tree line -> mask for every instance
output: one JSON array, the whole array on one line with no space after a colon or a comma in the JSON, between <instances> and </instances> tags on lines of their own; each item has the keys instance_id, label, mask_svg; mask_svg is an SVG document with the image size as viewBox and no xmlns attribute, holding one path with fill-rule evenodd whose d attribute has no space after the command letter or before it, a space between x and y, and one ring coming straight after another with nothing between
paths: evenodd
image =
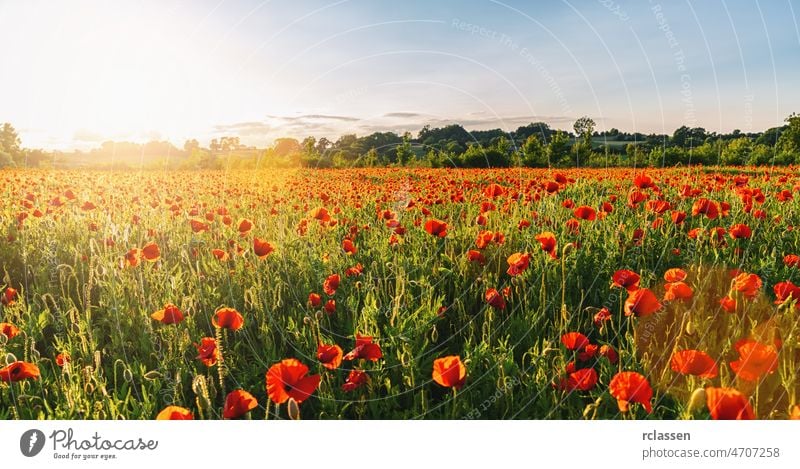
<instances>
[{"instance_id":1,"label":"tree line","mask_svg":"<svg viewBox=\"0 0 800 469\"><path fill-rule=\"evenodd\" d=\"M8 122L0 127L0 166L46 167L50 166L137 167L164 167L186 169L252 168L261 166L338 168L382 166L438 167L608 167L612 166L665 167L680 165L781 165L800 164L800 116L793 114L785 119L785 125L754 133L743 133L737 130L724 134L683 126L675 130L671 135L632 133L612 129L598 132L594 120L585 116L576 120L571 131L555 129L542 122L532 123L509 132L498 129L469 131L457 124L434 128L426 125L414 137L411 133L379 132L360 137L354 134L346 134L333 141L325 137L279 138L267 149L243 145L235 135L212 139L205 148L195 139L187 140L181 149L164 140L141 144L126 142L105 142L91 151L57 152L23 148L16 130Z\"/></svg>"}]
</instances>

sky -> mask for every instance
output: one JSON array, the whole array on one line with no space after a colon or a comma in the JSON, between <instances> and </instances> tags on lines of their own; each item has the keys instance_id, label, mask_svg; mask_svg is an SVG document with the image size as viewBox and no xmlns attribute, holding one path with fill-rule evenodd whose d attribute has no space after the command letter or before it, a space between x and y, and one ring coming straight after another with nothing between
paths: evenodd
<instances>
[{"instance_id":1,"label":"sky","mask_svg":"<svg viewBox=\"0 0 800 469\"><path fill-rule=\"evenodd\" d=\"M759 131L781 124L788 115L800 109L800 0L621 1L397 0L147 1L133 2L0 0L0 122L12 122L27 148L90 149L107 140L128 141L168 140L180 146L191 137L203 143L220 136L238 136L245 145L267 146L277 137L364 135L375 131L416 132L423 127L460 123L469 129L501 128L509 131L536 120L567 130L578 116L591 116L600 130L615 128L630 132L669 133L681 125L704 127L707 131Z\"/></svg>"}]
</instances>

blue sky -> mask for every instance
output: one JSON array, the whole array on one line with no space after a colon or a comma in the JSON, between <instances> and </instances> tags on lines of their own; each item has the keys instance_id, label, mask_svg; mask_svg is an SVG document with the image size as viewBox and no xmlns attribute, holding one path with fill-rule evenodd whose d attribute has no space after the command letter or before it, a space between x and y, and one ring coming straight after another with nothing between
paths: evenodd
<instances>
[{"instance_id":1,"label":"blue sky","mask_svg":"<svg viewBox=\"0 0 800 469\"><path fill-rule=\"evenodd\" d=\"M780 124L792 111L800 111L800 32L798 25L800 2L788 0L762 1L502 1L156 1L122 5L109 2L0 2L0 38L7 68L0 77L0 121L10 121L19 129L26 147L90 148L107 139L143 141L158 137L180 144L192 136L204 141L219 135L239 135L245 143L264 145L281 136L327 136L388 130L417 132L425 123L435 126L458 121L471 129L500 128L509 130L539 119L565 130L581 114L593 117L601 129L614 127L629 131L670 133L679 125L701 126L710 131L759 130Z\"/></svg>"}]
</instances>

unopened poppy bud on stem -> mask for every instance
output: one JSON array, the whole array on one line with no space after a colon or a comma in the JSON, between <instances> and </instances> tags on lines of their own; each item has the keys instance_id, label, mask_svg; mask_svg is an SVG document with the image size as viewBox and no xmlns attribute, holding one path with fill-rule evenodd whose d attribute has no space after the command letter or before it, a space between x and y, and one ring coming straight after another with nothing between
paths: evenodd
<instances>
[{"instance_id":1,"label":"unopened poppy bud on stem","mask_svg":"<svg viewBox=\"0 0 800 469\"><path fill-rule=\"evenodd\" d=\"M298 404L293 398L289 398L287 402L287 409L289 418L293 420L300 420L300 413Z\"/></svg>"},{"instance_id":2,"label":"unopened poppy bud on stem","mask_svg":"<svg viewBox=\"0 0 800 469\"><path fill-rule=\"evenodd\" d=\"M706 406L706 393L704 388L698 388L693 391L690 398L688 405L688 409L689 413L693 413L700 410Z\"/></svg>"}]
</instances>

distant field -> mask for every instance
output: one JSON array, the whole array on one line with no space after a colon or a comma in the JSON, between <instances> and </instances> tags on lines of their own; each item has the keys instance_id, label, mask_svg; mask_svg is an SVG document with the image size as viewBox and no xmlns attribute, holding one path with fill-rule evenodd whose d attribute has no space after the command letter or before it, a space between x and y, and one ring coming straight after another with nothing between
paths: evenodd
<instances>
[{"instance_id":1,"label":"distant field","mask_svg":"<svg viewBox=\"0 0 800 469\"><path fill-rule=\"evenodd\" d=\"M0 305L0 418L64 419L249 418L358 419L362 418L573 419L800 418L798 318L800 239L793 230L800 222L800 179L792 169L705 170L461 170L401 169L171 172L3 171Z\"/></svg>"}]
</instances>

